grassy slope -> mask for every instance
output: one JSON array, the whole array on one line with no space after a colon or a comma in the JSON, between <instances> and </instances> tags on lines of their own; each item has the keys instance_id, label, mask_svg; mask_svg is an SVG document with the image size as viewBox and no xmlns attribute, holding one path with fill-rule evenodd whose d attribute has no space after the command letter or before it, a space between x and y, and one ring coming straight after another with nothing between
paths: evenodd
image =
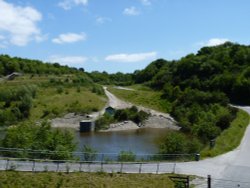
<instances>
[{"instance_id":1,"label":"grassy slope","mask_svg":"<svg viewBox=\"0 0 250 188\"><path fill-rule=\"evenodd\" d=\"M56 112L59 116L68 112L86 112L97 111L101 109L105 104L105 98L97 95L82 87L79 92L77 92L77 88L65 88L63 92L61 94L57 93L56 89L50 87L45 90L43 89L39 89L36 99L34 100L34 104L32 109L31 110L31 119L38 119L42 117L45 110L51 110Z\"/></svg>"},{"instance_id":2,"label":"grassy slope","mask_svg":"<svg viewBox=\"0 0 250 188\"><path fill-rule=\"evenodd\" d=\"M88 112L100 110L104 106L106 102L105 96L100 96L90 91L91 89L84 87L80 87L80 92L78 92L76 87L64 87L62 92L60 95L57 91L57 88L52 86L44 88L39 86L42 83L50 82L49 81L51 78L64 80L69 77L74 77L74 75L68 75L56 76L52 75L46 76L35 76L31 78L31 76L27 74L26 76L19 77L14 80L10 81L5 81L0 83L0 90L7 88L11 88L22 85L27 85L32 84L38 86L37 95L33 102L32 110L31 108L29 120L34 121L41 119L43 115L46 110L52 112L48 118L51 118L52 113L52 117L59 116L69 112Z\"/></svg>"},{"instance_id":3,"label":"grassy slope","mask_svg":"<svg viewBox=\"0 0 250 188\"><path fill-rule=\"evenodd\" d=\"M20 172L2 171L0 174L0 187L3 188L11 187L12 188L21 188L19 187L32 188L34 187L39 188L54 188L72 187L70 188L79 187L104 188L128 188L126 187L135 188L145 187L156 188L162 187L167 188L173 188L174 186L173 182L169 179L168 175L164 174L160 175L146 174L123 174L91 173L72 173L68 174L64 173L40 173Z\"/></svg>"},{"instance_id":4,"label":"grassy slope","mask_svg":"<svg viewBox=\"0 0 250 188\"><path fill-rule=\"evenodd\" d=\"M230 127L224 131L222 133L216 140L215 148L211 149L208 147L202 150L201 155L203 157L212 157L225 153L234 149L240 144L241 140L244 135L246 129L249 123L249 116L245 111L241 110L237 113L237 118L232 122Z\"/></svg>"},{"instance_id":5,"label":"grassy slope","mask_svg":"<svg viewBox=\"0 0 250 188\"><path fill-rule=\"evenodd\" d=\"M147 87L139 85L136 85L129 87L135 90L134 91L117 89L112 87L109 87L108 90L118 97L124 100L132 103L138 105L151 108L156 110L164 112L168 112L170 107L170 103L169 105L165 100L164 102L161 98L162 93L157 91L153 91L153 90Z\"/></svg>"}]
</instances>

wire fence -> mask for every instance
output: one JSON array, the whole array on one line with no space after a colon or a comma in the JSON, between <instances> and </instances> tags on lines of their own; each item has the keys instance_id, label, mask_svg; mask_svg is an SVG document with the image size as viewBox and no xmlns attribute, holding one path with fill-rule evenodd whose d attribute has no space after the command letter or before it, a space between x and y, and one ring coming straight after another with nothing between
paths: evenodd
<instances>
[{"instance_id":1,"label":"wire fence","mask_svg":"<svg viewBox=\"0 0 250 188\"><path fill-rule=\"evenodd\" d=\"M0 157L0 170L21 171L44 172L50 171L55 172L104 172L111 173L115 172L124 173L157 173L155 174L162 173L175 173L175 163L159 163L161 162L156 163L134 162L106 162L98 161L88 162L74 161L66 160L68 161L56 160L44 160L38 159L16 158L10 158Z\"/></svg>"},{"instance_id":2,"label":"wire fence","mask_svg":"<svg viewBox=\"0 0 250 188\"><path fill-rule=\"evenodd\" d=\"M171 162L119 162L91 161L93 162L70 160L48 160L40 159L18 158L14 158L0 157L0 170L15 171L40 172L63 172L67 173L74 172L95 172L118 173L153 173L158 174L162 173L175 174L176 170L176 164L179 163ZM233 180L219 179L209 176L206 178L201 178L191 181L190 186L192 185L197 188L250 188L250 180L249 182L237 180L237 181ZM189 182L181 185L189 188Z\"/></svg>"},{"instance_id":3,"label":"wire fence","mask_svg":"<svg viewBox=\"0 0 250 188\"><path fill-rule=\"evenodd\" d=\"M85 152L69 152L59 151L37 150L13 148L0 148L0 170L20 171L43 172L85 172L130 173L170 173L174 174L176 171L176 166L180 162L194 160L199 161L199 154L169 154L165 155L155 154L150 154L136 155L132 153L107 153ZM192 183L198 188L250 188L250 181L230 180L214 178L210 176L206 178L201 179L197 179ZM61 160L60 157L66 157L70 160Z\"/></svg>"},{"instance_id":4,"label":"wire fence","mask_svg":"<svg viewBox=\"0 0 250 188\"><path fill-rule=\"evenodd\" d=\"M199 154L135 154L132 152L126 151L118 153L109 153L87 152L72 152L60 151L38 150L27 149L13 148L0 148L0 156L7 157L19 158L42 159L53 159L57 160L68 159L72 159L80 161L90 162L94 161L109 162L115 162L113 161L124 162L155 162L159 161L172 162L181 162L188 161L199 160Z\"/></svg>"}]
</instances>

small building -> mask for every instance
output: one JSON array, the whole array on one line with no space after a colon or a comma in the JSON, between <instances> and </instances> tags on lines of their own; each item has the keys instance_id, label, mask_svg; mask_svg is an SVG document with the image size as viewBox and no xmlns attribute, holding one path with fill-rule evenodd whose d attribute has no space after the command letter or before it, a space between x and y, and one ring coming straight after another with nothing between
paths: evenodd
<instances>
[{"instance_id":1,"label":"small building","mask_svg":"<svg viewBox=\"0 0 250 188\"><path fill-rule=\"evenodd\" d=\"M92 120L82 120L80 123L80 132L93 132L95 129L95 122Z\"/></svg>"},{"instance_id":2,"label":"small building","mask_svg":"<svg viewBox=\"0 0 250 188\"><path fill-rule=\"evenodd\" d=\"M106 108L105 109L105 113L106 113L112 116L115 114L115 109L110 106Z\"/></svg>"}]
</instances>

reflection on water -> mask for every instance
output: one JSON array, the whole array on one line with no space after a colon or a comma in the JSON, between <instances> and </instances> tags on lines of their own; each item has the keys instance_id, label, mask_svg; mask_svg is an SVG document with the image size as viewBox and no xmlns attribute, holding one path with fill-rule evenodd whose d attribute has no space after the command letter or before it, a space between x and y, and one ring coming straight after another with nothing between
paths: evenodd
<instances>
[{"instance_id":1,"label":"reflection on water","mask_svg":"<svg viewBox=\"0 0 250 188\"><path fill-rule=\"evenodd\" d=\"M96 132L88 133L81 133L77 132L76 134L77 140L79 144L79 148L80 148L84 145L88 145L97 150L98 152L103 153L118 153L123 150L124 151L131 151L137 154L148 154L157 153L158 149L157 150L156 139L165 134L168 130L169 129L155 129L143 128L141 129L124 131L114 132L102 132L94 133Z\"/></svg>"}]
</instances>

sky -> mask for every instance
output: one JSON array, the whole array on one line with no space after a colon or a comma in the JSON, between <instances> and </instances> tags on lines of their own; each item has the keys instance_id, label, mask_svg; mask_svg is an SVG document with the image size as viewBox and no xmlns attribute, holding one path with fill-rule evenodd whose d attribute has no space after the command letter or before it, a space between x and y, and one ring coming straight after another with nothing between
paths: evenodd
<instances>
[{"instance_id":1,"label":"sky","mask_svg":"<svg viewBox=\"0 0 250 188\"><path fill-rule=\"evenodd\" d=\"M57 62L63 65L67 65L71 67L82 68L89 72L94 71L105 71L109 73L122 72L126 73L145 68L151 62L159 58L163 58L167 60L177 60L186 55L192 53L196 53L201 47L218 45L228 41L249 45L250 41L250 0L0 0L0 54L5 54L25 58L36 59L52 63Z\"/></svg>"}]
</instances>

